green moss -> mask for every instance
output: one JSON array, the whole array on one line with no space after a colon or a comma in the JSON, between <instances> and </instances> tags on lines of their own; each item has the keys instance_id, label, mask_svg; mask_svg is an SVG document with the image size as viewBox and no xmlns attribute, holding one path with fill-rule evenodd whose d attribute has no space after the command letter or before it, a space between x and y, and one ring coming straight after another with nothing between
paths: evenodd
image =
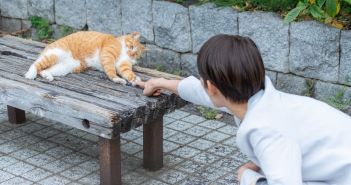
<instances>
[{"instance_id":1,"label":"green moss","mask_svg":"<svg viewBox=\"0 0 351 185\"><path fill-rule=\"evenodd\" d=\"M305 96L313 97L314 93L314 87L315 81L312 79L308 79L305 81L306 85L306 89L307 88L303 93L304 97Z\"/></svg>"},{"instance_id":2,"label":"green moss","mask_svg":"<svg viewBox=\"0 0 351 185\"><path fill-rule=\"evenodd\" d=\"M201 115L207 119L215 119L215 118L218 113L218 111L214 109L201 106L198 106L196 107L197 109L201 114Z\"/></svg>"},{"instance_id":3,"label":"green moss","mask_svg":"<svg viewBox=\"0 0 351 185\"><path fill-rule=\"evenodd\" d=\"M351 99L347 99L344 97L346 89L347 88L342 88L344 89L339 90L335 95L329 98L328 99L327 103L332 106L342 111L346 111L351 104Z\"/></svg>"},{"instance_id":4,"label":"green moss","mask_svg":"<svg viewBox=\"0 0 351 185\"><path fill-rule=\"evenodd\" d=\"M59 27L60 31L61 29L62 37L72 34L74 31L75 30L71 27L63 25L60 25Z\"/></svg>"},{"instance_id":5,"label":"green moss","mask_svg":"<svg viewBox=\"0 0 351 185\"><path fill-rule=\"evenodd\" d=\"M51 28L48 20L37 16L33 16L29 18L31 19L30 20L32 25L37 31L38 36L40 40L43 40L50 39L52 36L53 31L52 28Z\"/></svg>"}]
</instances>

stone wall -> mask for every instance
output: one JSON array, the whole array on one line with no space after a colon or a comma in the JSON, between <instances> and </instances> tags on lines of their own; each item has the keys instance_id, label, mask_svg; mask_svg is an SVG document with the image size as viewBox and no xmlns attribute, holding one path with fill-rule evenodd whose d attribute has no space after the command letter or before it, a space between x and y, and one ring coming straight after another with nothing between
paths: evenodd
<instances>
[{"instance_id":1,"label":"stone wall","mask_svg":"<svg viewBox=\"0 0 351 185\"><path fill-rule=\"evenodd\" d=\"M200 6L194 5L188 8L168 1L146 0L101 0L97 1L91 0L0 0L1 29L7 31L14 31L30 27L29 17L35 15L48 19L54 28L61 24L79 29L86 28L118 35L138 31L143 35L142 40L147 46L149 50L143 57L139 65L184 75L197 75L196 62L197 53L204 42L212 36L220 33L241 35L248 36L254 40L260 49L267 71L277 88L287 92L303 95L308 95L326 101L340 92L344 92L342 103L351 99L351 30L339 30L314 21L295 22L290 24L284 24L282 18L272 12L239 12L229 8L218 8L211 4L205 4ZM54 29L56 35L60 35L58 29Z\"/></svg>"}]
</instances>

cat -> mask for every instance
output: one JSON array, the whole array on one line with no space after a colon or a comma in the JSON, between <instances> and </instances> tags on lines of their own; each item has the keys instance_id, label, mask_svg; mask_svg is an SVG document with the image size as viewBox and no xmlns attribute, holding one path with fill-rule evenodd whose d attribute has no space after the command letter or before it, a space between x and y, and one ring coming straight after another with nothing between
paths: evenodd
<instances>
[{"instance_id":1,"label":"cat","mask_svg":"<svg viewBox=\"0 0 351 185\"><path fill-rule=\"evenodd\" d=\"M140 77L136 76L132 69L132 65L134 65L146 49L139 41L140 36L140 32L134 32L130 34L117 37L109 34L91 31L80 31L62 38L46 46L46 47L35 62L31 65L28 71L25 75L25 78L31 79L35 79L38 74L49 81L53 81L55 76L64 76L70 73L79 73L89 68L104 71L108 78L114 82L126 85L128 80L135 87L135 81L140 81ZM119 74L122 78L118 77Z\"/></svg>"}]
</instances>

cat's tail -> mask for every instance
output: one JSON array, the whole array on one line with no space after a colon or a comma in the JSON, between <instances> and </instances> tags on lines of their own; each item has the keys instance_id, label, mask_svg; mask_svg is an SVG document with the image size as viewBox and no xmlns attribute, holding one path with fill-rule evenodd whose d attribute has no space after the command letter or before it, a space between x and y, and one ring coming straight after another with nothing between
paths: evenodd
<instances>
[{"instance_id":1,"label":"cat's tail","mask_svg":"<svg viewBox=\"0 0 351 185\"><path fill-rule=\"evenodd\" d=\"M57 56L53 54L53 55L40 56L30 67L28 71L25 75L25 78L31 79L35 79L38 73L43 70L52 66L57 63Z\"/></svg>"}]
</instances>

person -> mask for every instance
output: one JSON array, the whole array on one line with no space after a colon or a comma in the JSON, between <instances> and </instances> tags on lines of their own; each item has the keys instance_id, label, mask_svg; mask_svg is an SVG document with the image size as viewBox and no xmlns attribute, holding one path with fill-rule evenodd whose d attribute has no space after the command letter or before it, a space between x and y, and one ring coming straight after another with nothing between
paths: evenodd
<instances>
[{"instance_id":1,"label":"person","mask_svg":"<svg viewBox=\"0 0 351 185\"><path fill-rule=\"evenodd\" d=\"M147 96L159 96L164 89L177 94L183 99L196 104L214 108L224 111L233 115L238 126L236 141L239 148L251 161L241 166L237 171L238 179L241 185L263 184L274 185L351 185L351 117L327 104L312 98L285 93L275 89L269 77L265 76L264 66L260 52L254 42L248 37L221 34L210 38L200 49L197 60L197 64L200 80L191 75L181 80L167 80L163 78L156 78L136 84L144 88L143 93Z\"/></svg>"}]
</instances>

